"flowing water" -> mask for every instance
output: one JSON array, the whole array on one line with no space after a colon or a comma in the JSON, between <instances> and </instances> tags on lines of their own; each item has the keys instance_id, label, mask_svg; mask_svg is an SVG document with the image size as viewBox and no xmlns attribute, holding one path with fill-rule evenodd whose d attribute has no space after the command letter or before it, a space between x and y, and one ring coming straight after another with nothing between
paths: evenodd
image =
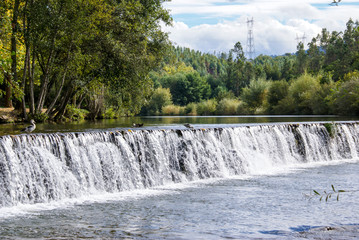
<instances>
[{"instance_id":1,"label":"flowing water","mask_svg":"<svg viewBox=\"0 0 359 240\"><path fill-rule=\"evenodd\" d=\"M0 137L0 238L50 238L54 239L83 238L170 239L218 239L225 238L244 239L277 238L290 239L302 238L313 239L354 239L359 237L359 206L358 199L359 167L359 124L355 122L340 123L266 124L239 126L224 125L220 128L208 125L187 129L180 128L124 129L101 131L17 135ZM331 189L331 184L348 191L340 194L340 200L336 201L337 194L326 203L311 195L311 200L303 194L311 194L313 189L320 191Z\"/></svg>"}]
</instances>

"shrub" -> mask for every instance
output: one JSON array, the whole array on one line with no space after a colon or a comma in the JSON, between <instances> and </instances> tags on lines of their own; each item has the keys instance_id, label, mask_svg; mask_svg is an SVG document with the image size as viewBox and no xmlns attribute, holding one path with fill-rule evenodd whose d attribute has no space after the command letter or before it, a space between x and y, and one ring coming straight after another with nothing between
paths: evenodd
<instances>
[{"instance_id":1,"label":"shrub","mask_svg":"<svg viewBox=\"0 0 359 240\"><path fill-rule=\"evenodd\" d=\"M330 98L334 113L342 115L359 115L359 76L353 76L348 80L346 81L341 83L337 83L337 85L336 89L334 89L332 94Z\"/></svg>"},{"instance_id":2,"label":"shrub","mask_svg":"<svg viewBox=\"0 0 359 240\"><path fill-rule=\"evenodd\" d=\"M214 99L210 99L210 100L203 101L197 104L197 111L198 115L214 115L216 111L217 103Z\"/></svg>"},{"instance_id":3,"label":"shrub","mask_svg":"<svg viewBox=\"0 0 359 240\"><path fill-rule=\"evenodd\" d=\"M118 118L119 114L118 112L111 107L109 109L108 107L102 115L102 118L105 119L113 119Z\"/></svg>"},{"instance_id":4,"label":"shrub","mask_svg":"<svg viewBox=\"0 0 359 240\"><path fill-rule=\"evenodd\" d=\"M217 114L222 115L234 115L238 114L238 110L240 103L240 101L236 99L231 99L225 98L220 101L219 102L217 108Z\"/></svg>"},{"instance_id":5,"label":"shrub","mask_svg":"<svg viewBox=\"0 0 359 240\"><path fill-rule=\"evenodd\" d=\"M321 88L320 84L320 80L319 77L314 77L311 75L305 73L295 80L294 81L290 86L288 91L289 91L288 95L292 98L293 98L293 103L295 104L295 108L294 113L299 114L311 114L313 113L312 104L314 100L314 97L320 89Z\"/></svg>"},{"instance_id":6,"label":"shrub","mask_svg":"<svg viewBox=\"0 0 359 240\"><path fill-rule=\"evenodd\" d=\"M197 115L197 104L195 103L189 103L185 108L185 113L186 115L195 116Z\"/></svg>"},{"instance_id":7,"label":"shrub","mask_svg":"<svg viewBox=\"0 0 359 240\"><path fill-rule=\"evenodd\" d=\"M334 138L335 134L335 127L334 123L325 123L323 124L326 129L328 133L331 138Z\"/></svg>"},{"instance_id":8,"label":"shrub","mask_svg":"<svg viewBox=\"0 0 359 240\"><path fill-rule=\"evenodd\" d=\"M248 87L243 88L243 90L241 96L240 96L242 101L248 105L252 112L255 112L255 109L261 107L264 103L265 102L268 91L269 84L266 80L261 78L261 79L251 81Z\"/></svg>"},{"instance_id":9,"label":"shrub","mask_svg":"<svg viewBox=\"0 0 359 240\"><path fill-rule=\"evenodd\" d=\"M170 92L169 88L164 88L160 87L156 89L155 90L150 100L142 110L142 114L147 115L159 115L161 112L162 108L168 105L172 104L172 96Z\"/></svg>"},{"instance_id":10,"label":"shrub","mask_svg":"<svg viewBox=\"0 0 359 240\"><path fill-rule=\"evenodd\" d=\"M48 115L45 113L37 113L33 114L28 114L28 119L32 119L39 123L41 122L45 122L48 118Z\"/></svg>"},{"instance_id":11,"label":"shrub","mask_svg":"<svg viewBox=\"0 0 359 240\"><path fill-rule=\"evenodd\" d=\"M283 80L279 81L275 81L271 82L270 86L268 90L267 101L269 105L268 107L270 113L274 113L275 106L278 105L279 101L280 101L285 98L288 94L289 85L287 81Z\"/></svg>"},{"instance_id":12,"label":"shrub","mask_svg":"<svg viewBox=\"0 0 359 240\"><path fill-rule=\"evenodd\" d=\"M88 110L76 108L75 106L69 104L69 105L66 106L66 112L64 116L68 119L71 120L75 121L82 120L88 116L89 112Z\"/></svg>"},{"instance_id":13,"label":"shrub","mask_svg":"<svg viewBox=\"0 0 359 240\"><path fill-rule=\"evenodd\" d=\"M170 115L174 116L183 115L185 114L185 107L183 107L175 105L167 105L162 108L162 115L167 115L172 116Z\"/></svg>"}]
</instances>

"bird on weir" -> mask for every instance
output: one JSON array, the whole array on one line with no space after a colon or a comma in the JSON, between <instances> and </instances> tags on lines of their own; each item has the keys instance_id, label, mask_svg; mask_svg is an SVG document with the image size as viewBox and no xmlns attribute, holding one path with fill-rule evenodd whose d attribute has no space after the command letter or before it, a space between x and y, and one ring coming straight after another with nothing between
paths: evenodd
<instances>
[{"instance_id":1,"label":"bird on weir","mask_svg":"<svg viewBox=\"0 0 359 240\"><path fill-rule=\"evenodd\" d=\"M21 130L23 132L31 133L31 132L35 130L36 127L35 123L36 123L32 118L30 121L31 125L28 126Z\"/></svg>"},{"instance_id":2,"label":"bird on weir","mask_svg":"<svg viewBox=\"0 0 359 240\"><path fill-rule=\"evenodd\" d=\"M328 5L335 6L333 5L338 6L338 3L342 2L340 1L342 0L332 0L334 1L330 4Z\"/></svg>"},{"instance_id":3,"label":"bird on weir","mask_svg":"<svg viewBox=\"0 0 359 240\"><path fill-rule=\"evenodd\" d=\"M191 124L187 123L183 125L187 128L193 129L194 128Z\"/></svg>"},{"instance_id":4,"label":"bird on weir","mask_svg":"<svg viewBox=\"0 0 359 240\"><path fill-rule=\"evenodd\" d=\"M133 125L131 126L136 127L141 127L145 124L141 123L133 123Z\"/></svg>"}]
</instances>

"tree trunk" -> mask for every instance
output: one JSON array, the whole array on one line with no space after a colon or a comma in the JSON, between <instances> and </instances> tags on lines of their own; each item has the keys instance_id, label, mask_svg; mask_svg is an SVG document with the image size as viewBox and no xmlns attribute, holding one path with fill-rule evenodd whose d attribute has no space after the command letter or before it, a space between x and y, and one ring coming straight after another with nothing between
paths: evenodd
<instances>
[{"instance_id":1,"label":"tree trunk","mask_svg":"<svg viewBox=\"0 0 359 240\"><path fill-rule=\"evenodd\" d=\"M63 100L59 109L57 112L56 117L55 115L55 120L61 120L61 119L65 113L66 109L66 107L68 103L73 95L74 92L73 89L69 89L66 94L66 95Z\"/></svg>"},{"instance_id":2,"label":"tree trunk","mask_svg":"<svg viewBox=\"0 0 359 240\"><path fill-rule=\"evenodd\" d=\"M28 68L28 67L30 63L30 55L29 36L29 25L30 24L26 25L27 22L25 21L27 20L26 16L26 12L28 1L26 0L25 2L23 18L23 27L25 46L26 50L24 62L23 77L21 85L21 89L23 93L22 96L22 103L21 105L22 109L23 117L25 121L28 120L26 109L26 82L27 74L29 73Z\"/></svg>"},{"instance_id":3,"label":"tree trunk","mask_svg":"<svg viewBox=\"0 0 359 240\"><path fill-rule=\"evenodd\" d=\"M4 107L8 108L12 108L13 107L12 102L12 98L11 100L12 94L12 87L11 76L8 74L4 74L4 77L6 81L6 86L4 102Z\"/></svg>"},{"instance_id":4,"label":"tree trunk","mask_svg":"<svg viewBox=\"0 0 359 240\"><path fill-rule=\"evenodd\" d=\"M30 89L30 113L33 114L35 113L35 106L34 89L34 81L35 63L35 49L33 49L32 63L30 68L30 63L29 66L29 71L30 83L29 81Z\"/></svg>"},{"instance_id":5,"label":"tree trunk","mask_svg":"<svg viewBox=\"0 0 359 240\"><path fill-rule=\"evenodd\" d=\"M26 45L26 53L24 62L24 66L23 75L22 84L21 88L23 92L22 99L22 109L24 120L28 120L27 119L26 105L25 94L26 78L28 73L27 72L28 67L30 59L30 49L28 45Z\"/></svg>"},{"instance_id":6,"label":"tree trunk","mask_svg":"<svg viewBox=\"0 0 359 240\"><path fill-rule=\"evenodd\" d=\"M47 94L49 81L50 79L50 74L52 62L54 51L52 50L49 56L49 58L47 62L44 74L44 80L41 88L39 97L38 102L36 108L36 113L41 113L45 100Z\"/></svg>"},{"instance_id":7,"label":"tree trunk","mask_svg":"<svg viewBox=\"0 0 359 240\"><path fill-rule=\"evenodd\" d=\"M11 46L11 57L12 61L11 68L12 80L10 77L8 86L6 90L6 104L8 107L12 107L11 97L12 93L12 87L13 83L17 83L18 78L17 75L17 49L16 36L18 28L18 24L17 22L19 10L19 5L20 1L19 0L15 0L14 4L12 21L12 25Z\"/></svg>"},{"instance_id":8,"label":"tree trunk","mask_svg":"<svg viewBox=\"0 0 359 240\"><path fill-rule=\"evenodd\" d=\"M54 99L50 105L49 106L46 112L47 115L48 113L48 116L54 107L61 93L62 89L64 85L65 80L66 78L67 68L67 66L63 75L61 85Z\"/></svg>"}]
</instances>

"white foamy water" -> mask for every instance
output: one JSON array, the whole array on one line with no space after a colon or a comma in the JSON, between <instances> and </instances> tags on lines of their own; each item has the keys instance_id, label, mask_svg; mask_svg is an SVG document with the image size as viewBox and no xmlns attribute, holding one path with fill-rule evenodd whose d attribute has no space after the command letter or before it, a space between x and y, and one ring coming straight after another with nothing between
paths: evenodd
<instances>
[{"instance_id":1,"label":"white foamy water","mask_svg":"<svg viewBox=\"0 0 359 240\"><path fill-rule=\"evenodd\" d=\"M145 189L176 183L184 183L204 179L261 174L269 174L293 165L353 159L358 157L358 123L335 123L333 138L322 124L290 124L212 129L180 130L154 130L110 132L99 132L6 136L0 137L0 207L8 207L24 204L46 203L66 199L74 199L101 193L116 193L126 191Z\"/></svg>"}]
</instances>

